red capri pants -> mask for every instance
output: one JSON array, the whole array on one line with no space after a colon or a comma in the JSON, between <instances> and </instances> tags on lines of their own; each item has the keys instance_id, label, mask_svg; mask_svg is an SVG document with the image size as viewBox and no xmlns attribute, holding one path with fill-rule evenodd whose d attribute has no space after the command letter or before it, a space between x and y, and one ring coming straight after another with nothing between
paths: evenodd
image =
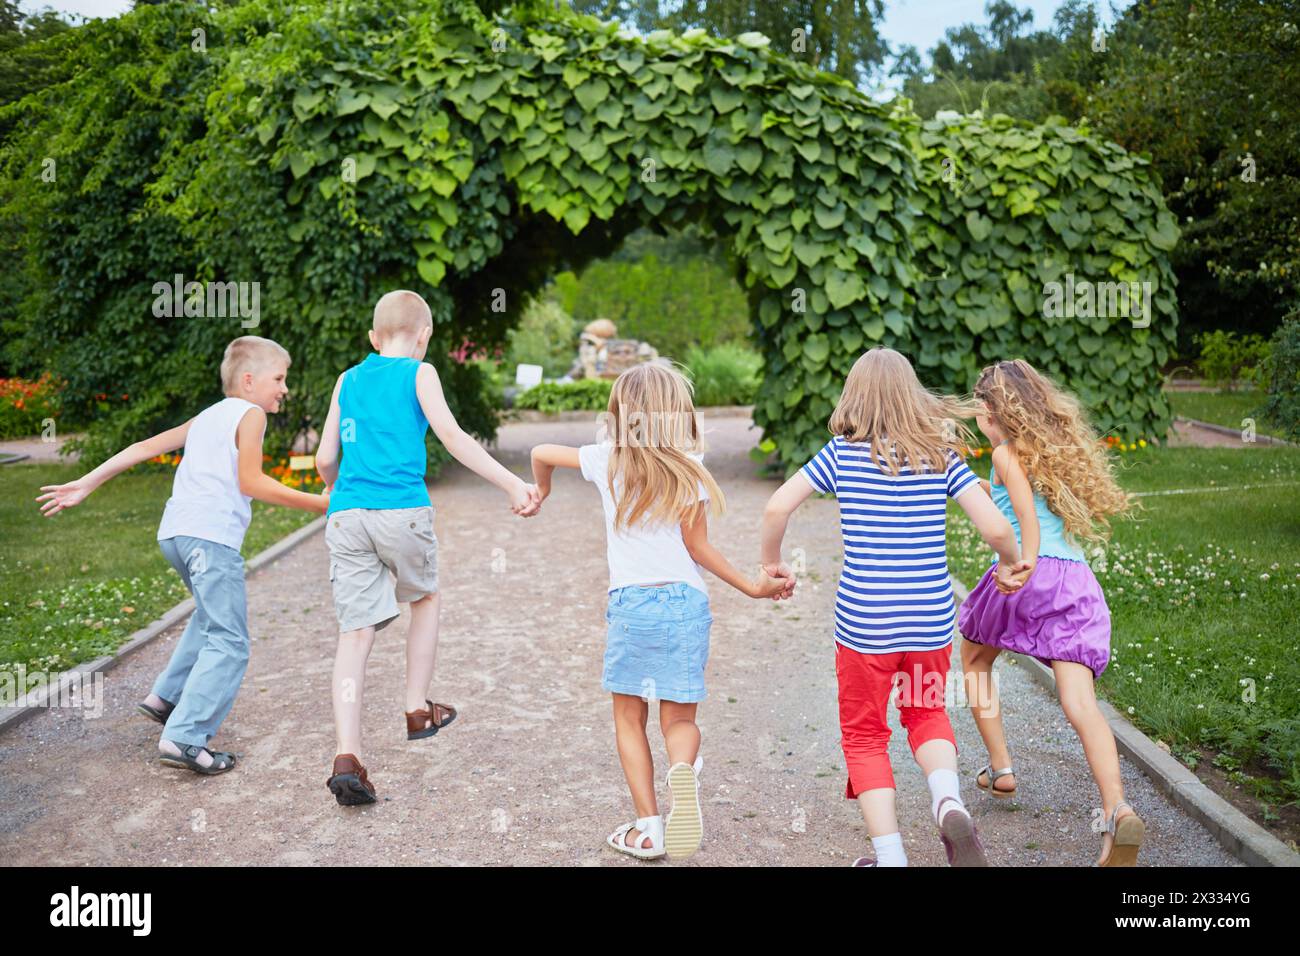
<instances>
[{"instance_id":1,"label":"red capri pants","mask_svg":"<svg viewBox=\"0 0 1300 956\"><path fill-rule=\"evenodd\" d=\"M867 790L896 787L887 751L891 733L887 720L889 697L895 696L902 725L908 731L908 741L913 753L928 740L945 739L957 746L945 707L946 682L951 660L951 645L928 651L879 654L860 653L837 642L836 655L842 745L848 773L846 795L850 800Z\"/></svg>"}]
</instances>

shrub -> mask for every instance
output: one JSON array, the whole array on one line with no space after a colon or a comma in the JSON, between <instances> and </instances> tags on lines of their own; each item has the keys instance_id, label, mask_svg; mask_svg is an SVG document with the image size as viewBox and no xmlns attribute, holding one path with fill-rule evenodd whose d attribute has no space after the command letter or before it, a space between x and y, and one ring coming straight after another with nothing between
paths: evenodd
<instances>
[{"instance_id":1,"label":"shrub","mask_svg":"<svg viewBox=\"0 0 1300 956\"><path fill-rule=\"evenodd\" d=\"M1292 440L1300 439L1300 308L1289 315L1272 339L1270 355L1263 376L1268 388L1268 398L1261 412L1267 420L1280 427L1286 437Z\"/></svg>"},{"instance_id":2,"label":"shrub","mask_svg":"<svg viewBox=\"0 0 1300 956\"><path fill-rule=\"evenodd\" d=\"M1198 366L1206 382L1220 388L1235 387L1240 379L1256 385L1263 374L1263 368L1268 358L1270 347L1269 342L1260 335L1243 335L1223 330L1195 335L1195 340L1200 350Z\"/></svg>"},{"instance_id":3,"label":"shrub","mask_svg":"<svg viewBox=\"0 0 1300 956\"><path fill-rule=\"evenodd\" d=\"M758 388L762 359L759 354L738 344L725 344L706 350L696 347L689 350L685 364L694 385L694 401L696 406L733 405L746 405L752 403Z\"/></svg>"},{"instance_id":4,"label":"shrub","mask_svg":"<svg viewBox=\"0 0 1300 956\"><path fill-rule=\"evenodd\" d=\"M584 379L569 383L542 383L517 395L514 406L521 409L532 409L548 413L579 410L602 411L607 408L613 380L605 379Z\"/></svg>"},{"instance_id":5,"label":"shrub","mask_svg":"<svg viewBox=\"0 0 1300 956\"><path fill-rule=\"evenodd\" d=\"M503 373L510 382L514 382L515 368L518 364L533 364L542 366L545 376L555 378L565 375L570 369L577 351L579 329L573 317L556 301L549 299L534 299L524 309L519 326L508 332L507 361Z\"/></svg>"}]
</instances>

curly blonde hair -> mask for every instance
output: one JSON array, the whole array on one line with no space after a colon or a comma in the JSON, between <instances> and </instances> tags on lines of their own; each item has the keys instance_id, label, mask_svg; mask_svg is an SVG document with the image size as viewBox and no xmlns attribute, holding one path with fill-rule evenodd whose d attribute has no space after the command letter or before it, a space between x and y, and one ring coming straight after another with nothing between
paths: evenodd
<instances>
[{"instance_id":1,"label":"curly blonde hair","mask_svg":"<svg viewBox=\"0 0 1300 956\"><path fill-rule=\"evenodd\" d=\"M1130 512L1133 502L1116 481L1111 460L1076 398L1062 390L1022 359L999 362L983 369L973 390L974 397L983 403L989 416L1005 432L1029 478L1033 490L1044 497L1051 511L1062 519L1067 534L1081 541L1102 542L1110 535L1110 517Z\"/></svg>"}]
</instances>

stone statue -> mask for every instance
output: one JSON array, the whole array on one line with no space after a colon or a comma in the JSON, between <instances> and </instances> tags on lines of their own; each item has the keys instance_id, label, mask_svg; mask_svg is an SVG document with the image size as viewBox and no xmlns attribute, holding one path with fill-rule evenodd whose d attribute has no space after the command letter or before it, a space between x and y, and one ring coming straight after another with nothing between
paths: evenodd
<instances>
[{"instance_id":1,"label":"stone statue","mask_svg":"<svg viewBox=\"0 0 1300 956\"><path fill-rule=\"evenodd\" d=\"M598 319L585 326L580 336L578 355L568 374L571 379L594 378L614 379L627 369L636 365L659 360L658 351L647 343L632 339L618 339L616 326L609 319Z\"/></svg>"}]
</instances>

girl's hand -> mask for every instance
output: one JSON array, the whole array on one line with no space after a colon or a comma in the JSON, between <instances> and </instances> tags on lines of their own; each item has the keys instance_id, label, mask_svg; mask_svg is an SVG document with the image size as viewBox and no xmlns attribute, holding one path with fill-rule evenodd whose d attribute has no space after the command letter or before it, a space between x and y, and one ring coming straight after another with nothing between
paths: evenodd
<instances>
[{"instance_id":1,"label":"girl's hand","mask_svg":"<svg viewBox=\"0 0 1300 956\"><path fill-rule=\"evenodd\" d=\"M996 571L995 582L998 590L1005 594L1009 594L1019 590L1029 578L1036 566L1036 559L1031 560L1023 560L1011 565L1000 562Z\"/></svg>"},{"instance_id":2,"label":"girl's hand","mask_svg":"<svg viewBox=\"0 0 1300 956\"><path fill-rule=\"evenodd\" d=\"M750 596L758 599L767 598L779 599L779 595L784 592L789 582L783 578L774 578L761 569L757 580L752 583L749 592Z\"/></svg>"},{"instance_id":3,"label":"girl's hand","mask_svg":"<svg viewBox=\"0 0 1300 956\"><path fill-rule=\"evenodd\" d=\"M94 489L83 477L68 483L56 485L42 486L41 490L46 493L34 499L38 502L45 502L41 508L42 514L47 517L54 515L60 511L74 506L84 501Z\"/></svg>"},{"instance_id":4,"label":"girl's hand","mask_svg":"<svg viewBox=\"0 0 1300 956\"><path fill-rule=\"evenodd\" d=\"M528 484L519 479L511 488L509 494L512 513L522 517L531 517L537 513L541 505L541 499L536 485Z\"/></svg>"},{"instance_id":5,"label":"girl's hand","mask_svg":"<svg viewBox=\"0 0 1300 956\"><path fill-rule=\"evenodd\" d=\"M795 586L795 575L789 563L782 561L775 564L761 564L762 573L786 584L781 593L773 596L773 600L789 599L793 594Z\"/></svg>"}]
</instances>

